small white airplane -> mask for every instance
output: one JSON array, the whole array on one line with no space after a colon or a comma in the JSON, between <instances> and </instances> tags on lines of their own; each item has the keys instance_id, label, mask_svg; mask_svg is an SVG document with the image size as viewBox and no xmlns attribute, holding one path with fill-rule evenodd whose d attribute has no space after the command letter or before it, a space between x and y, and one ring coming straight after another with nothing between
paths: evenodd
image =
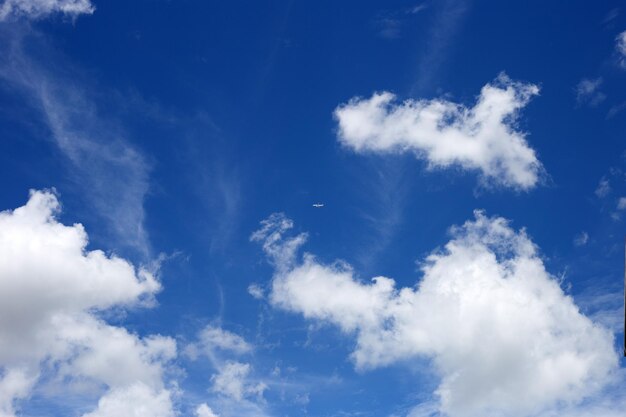
<instances>
[{"instance_id":1,"label":"small white airplane","mask_svg":"<svg viewBox=\"0 0 626 417\"><path fill-rule=\"evenodd\" d=\"M312 205L313 207L318 208L324 207L324 204L322 203L316 203Z\"/></svg>"}]
</instances>

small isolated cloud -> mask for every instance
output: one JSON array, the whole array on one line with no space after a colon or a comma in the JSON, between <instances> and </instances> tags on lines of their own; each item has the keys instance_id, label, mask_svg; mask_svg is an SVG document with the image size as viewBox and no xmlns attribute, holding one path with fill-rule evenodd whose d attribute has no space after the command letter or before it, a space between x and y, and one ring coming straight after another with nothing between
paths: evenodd
<instances>
[{"instance_id":1,"label":"small isolated cloud","mask_svg":"<svg viewBox=\"0 0 626 417\"><path fill-rule=\"evenodd\" d=\"M420 4L410 8L398 10L381 12L374 21L374 24L380 37L390 40L396 39L401 37L403 28L407 25L409 19L414 15L417 15L428 7L424 4Z\"/></svg>"},{"instance_id":2,"label":"small isolated cloud","mask_svg":"<svg viewBox=\"0 0 626 417\"><path fill-rule=\"evenodd\" d=\"M212 384L211 390L224 396L228 397L237 401L241 401L245 398L251 396L262 398L264 391L268 388L266 384L262 382L252 382L248 379L251 369L251 364L233 361L229 361L211 378Z\"/></svg>"},{"instance_id":3,"label":"small isolated cloud","mask_svg":"<svg viewBox=\"0 0 626 417\"><path fill-rule=\"evenodd\" d=\"M625 210L626 208L626 197L620 197L618 200L617 205L617 209L620 210Z\"/></svg>"},{"instance_id":4,"label":"small isolated cloud","mask_svg":"<svg viewBox=\"0 0 626 417\"><path fill-rule=\"evenodd\" d=\"M263 298L264 296L264 292L262 287L255 283L248 285L247 292L254 298L258 300Z\"/></svg>"},{"instance_id":5,"label":"small isolated cloud","mask_svg":"<svg viewBox=\"0 0 626 417\"><path fill-rule=\"evenodd\" d=\"M204 403L202 404L196 408L195 412L195 416L198 417L220 417L206 404Z\"/></svg>"},{"instance_id":6,"label":"small isolated cloud","mask_svg":"<svg viewBox=\"0 0 626 417\"><path fill-rule=\"evenodd\" d=\"M618 17L620 12L619 8L613 8L615 9L611 9L605 16L602 22L604 25L608 24Z\"/></svg>"},{"instance_id":7,"label":"small isolated cloud","mask_svg":"<svg viewBox=\"0 0 626 417\"><path fill-rule=\"evenodd\" d=\"M419 4L411 8L409 12L412 14L416 14L421 12L427 9L427 5L424 3L420 4Z\"/></svg>"},{"instance_id":8,"label":"small isolated cloud","mask_svg":"<svg viewBox=\"0 0 626 417\"><path fill-rule=\"evenodd\" d=\"M596 106L606 99L606 95L598 90L603 82L602 78L600 77L596 79L582 79L576 87L576 100L579 105L588 105L592 107L596 107Z\"/></svg>"},{"instance_id":9,"label":"small isolated cloud","mask_svg":"<svg viewBox=\"0 0 626 417\"><path fill-rule=\"evenodd\" d=\"M11 17L15 18L24 17L31 19L40 19L53 14L61 14L75 18L83 14L92 14L96 9L89 0L4 0L0 5L0 20L5 20Z\"/></svg>"},{"instance_id":10,"label":"small isolated cloud","mask_svg":"<svg viewBox=\"0 0 626 417\"><path fill-rule=\"evenodd\" d=\"M587 244L589 239L589 236L587 232L584 231L580 233L574 238L574 245L577 246L583 246Z\"/></svg>"},{"instance_id":11,"label":"small isolated cloud","mask_svg":"<svg viewBox=\"0 0 626 417\"><path fill-rule=\"evenodd\" d=\"M270 301L274 306L303 315L307 319L333 324L356 341L351 357L358 369L365 370L419 358L430 358L441 382L433 394L438 400L437 411L452 417L501 416L525 416L575 406L612 380L611 375L618 367L618 356L614 349L612 332L582 315L570 296L564 294L558 280L547 271L536 246L523 230L515 232L504 218L489 217L477 210L474 219L451 229L452 238L443 248L430 254L421 267L423 276L416 286L397 288L394 279L379 276L363 283L345 261L326 265L310 254L298 255L298 247L304 243L306 235L286 236L292 223L282 215L273 215L254 236L263 243L266 254L275 266Z\"/></svg>"},{"instance_id":12,"label":"small isolated cloud","mask_svg":"<svg viewBox=\"0 0 626 417\"><path fill-rule=\"evenodd\" d=\"M626 109L626 101L612 106L611 107L608 112L606 118L608 119L612 118L618 114Z\"/></svg>"},{"instance_id":13,"label":"small isolated cloud","mask_svg":"<svg viewBox=\"0 0 626 417\"><path fill-rule=\"evenodd\" d=\"M596 188L595 193L598 198L603 198L607 196L610 193L611 189L610 183L608 179L604 178L602 178L599 182L598 186Z\"/></svg>"},{"instance_id":14,"label":"small isolated cloud","mask_svg":"<svg viewBox=\"0 0 626 417\"><path fill-rule=\"evenodd\" d=\"M186 352L190 358L194 359L201 354L212 359L216 353L230 353L240 355L250 352L253 346L248 343L240 336L234 333L212 325L208 325L198 333L198 338L197 342L187 345Z\"/></svg>"},{"instance_id":15,"label":"small isolated cloud","mask_svg":"<svg viewBox=\"0 0 626 417\"><path fill-rule=\"evenodd\" d=\"M482 183L524 190L530 189L537 185L542 168L534 150L528 145L524 133L517 128L514 121L519 112L540 91L536 85L515 82L502 73L495 81L484 86L474 106L469 107L443 99L419 100L409 99L397 104L395 95L389 92L376 93L368 99L354 98L335 109L334 116L338 123L338 139L342 144L358 153L373 152L377 153L412 152L419 158L427 161L430 168L447 168L453 166L480 171Z\"/></svg>"},{"instance_id":16,"label":"small isolated cloud","mask_svg":"<svg viewBox=\"0 0 626 417\"><path fill-rule=\"evenodd\" d=\"M82 225L76 224L69 226L58 222L59 201L53 193L45 191L32 191L27 204L14 210L0 212L0 416L13 416L16 404L31 393L41 379L59 381L62 389L71 392L71 388L65 385L78 381L91 383L104 388L96 409L85 417L110 417L124 415L159 417L174 417L170 391L165 386L163 376L167 365L176 355L177 348L174 339L157 335L140 337L119 326L109 325L99 315L109 310L150 306L161 285L149 271L135 268L130 262L115 256L109 256L99 250L87 250L88 237Z\"/></svg>"},{"instance_id":17,"label":"small isolated cloud","mask_svg":"<svg viewBox=\"0 0 626 417\"><path fill-rule=\"evenodd\" d=\"M621 33L616 37L616 48L617 52L619 55L619 63L622 68L626 68L626 31L625 31Z\"/></svg>"},{"instance_id":18,"label":"small isolated cloud","mask_svg":"<svg viewBox=\"0 0 626 417\"><path fill-rule=\"evenodd\" d=\"M385 39L396 39L400 37L402 27L404 22L400 19L394 17L388 16L377 19L376 24L378 28L378 32L381 37Z\"/></svg>"}]
</instances>

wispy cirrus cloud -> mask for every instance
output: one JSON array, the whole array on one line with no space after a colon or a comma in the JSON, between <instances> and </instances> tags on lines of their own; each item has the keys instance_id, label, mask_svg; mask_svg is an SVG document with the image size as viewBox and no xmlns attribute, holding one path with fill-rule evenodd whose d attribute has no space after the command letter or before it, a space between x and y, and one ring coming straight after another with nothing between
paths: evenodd
<instances>
[{"instance_id":1,"label":"wispy cirrus cloud","mask_svg":"<svg viewBox=\"0 0 626 417\"><path fill-rule=\"evenodd\" d=\"M338 138L341 143L357 152L391 153L396 152L412 152L419 158L426 160L430 168L444 168L455 166L480 172L482 183L527 190L537 186L543 169L534 151L525 139L526 134L518 129L513 122L519 113L540 90L536 85L512 81L502 73L495 81L483 87L475 105L470 107L443 99L406 100L397 104L395 95L389 92L376 93L369 98L354 98L336 108L334 115L338 123Z\"/></svg>"},{"instance_id":2,"label":"wispy cirrus cloud","mask_svg":"<svg viewBox=\"0 0 626 417\"><path fill-rule=\"evenodd\" d=\"M30 29L17 26L0 33L4 43L1 49L3 53L0 63L0 78L12 89L19 92L40 116L42 122L48 129L51 138L66 159L72 180L78 185L85 199L98 215L107 222L113 241L119 246L134 248L143 256L149 256L151 251L148 235L144 226L144 200L150 189L150 164L138 148L131 144L121 123L113 116L103 116L91 93L87 82L82 83L79 71L73 71L68 63L50 66L50 62L63 62L63 57L45 55L38 57L26 51L33 47L37 50L45 50L46 42L40 35Z\"/></svg>"},{"instance_id":3,"label":"wispy cirrus cloud","mask_svg":"<svg viewBox=\"0 0 626 417\"><path fill-rule=\"evenodd\" d=\"M380 37L390 40L399 38L401 35L403 27L409 23L409 19L414 16L427 9L428 7L426 3L421 3L409 8L406 8L398 10L380 12L374 21L374 23Z\"/></svg>"},{"instance_id":4,"label":"wispy cirrus cloud","mask_svg":"<svg viewBox=\"0 0 626 417\"><path fill-rule=\"evenodd\" d=\"M0 5L0 20L6 20L10 18L18 18L22 17L30 19L40 19L56 13L66 15L74 18L83 14L91 14L96 10L90 0L4 0Z\"/></svg>"},{"instance_id":5,"label":"wispy cirrus cloud","mask_svg":"<svg viewBox=\"0 0 626 417\"><path fill-rule=\"evenodd\" d=\"M575 90L576 94L576 98L578 105L588 105L595 108L597 106L606 99L606 95L600 91L600 86L602 85L603 81L602 77L592 79L582 79L577 85Z\"/></svg>"},{"instance_id":6,"label":"wispy cirrus cloud","mask_svg":"<svg viewBox=\"0 0 626 417\"><path fill-rule=\"evenodd\" d=\"M626 31L622 31L615 39L616 45L616 50L618 54L618 61L621 67L626 69Z\"/></svg>"},{"instance_id":7,"label":"wispy cirrus cloud","mask_svg":"<svg viewBox=\"0 0 626 417\"><path fill-rule=\"evenodd\" d=\"M427 91L433 91L436 86L437 76L446 61L449 54L452 43L470 7L471 0L444 0L433 4L434 12L434 18L430 24L423 51L419 57L418 64L416 71L417 74L416 79L411 89L411 94L421 94Z\"/></svg>"}]
</instances>

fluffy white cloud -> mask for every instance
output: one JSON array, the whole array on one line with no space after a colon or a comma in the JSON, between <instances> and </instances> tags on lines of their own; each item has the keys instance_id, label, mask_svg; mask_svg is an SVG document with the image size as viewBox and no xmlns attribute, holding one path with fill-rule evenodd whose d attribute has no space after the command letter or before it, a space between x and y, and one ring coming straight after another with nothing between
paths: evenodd
<instances>
[{"instance_id":1,"label":"fluffy white cloud","mask_svg":"<svg viewBox=\"0 0 626 417\"><path fill-rule=\"evenodd\" d=\"M203 403L196 408L195 413L196 417L218 417L218 415L213 412L213 411L207 404Z\"/></svg>"},{"instance_id":2,"label":"fluffy white cloud","mask_svg":"<svg viewBox=\"0 0 626 417\"><path fill-rule=\"evenodd\" d=\"M213 383L212 388L213 391L238 401L242 400L246 397L252 395L262 397L263 393L267 388L267 385L262 382L256 383L251 383L247 380L251 370L250 364L233 361L229 361L220 369L219 373L214 375L211 379Z\"/></svg>"},{"instance_id":3,"label":"fluffy white cloud","mask_svg":"<svg viewBox=\"0 0 626 417\"><path fill-rule=\"evenodd\" d=\"M210 358L218 351L240 355L250 352L252 347L244 338L234 333L212 325L208 325L198 333L198 338L197 342L189 344L186 349L186 353L191 359L195 359L200 353Z\"/></svg>"},{"instance_id":4,"label":"fluffy white cloud","mask_svg":"<svg viewBox=\"0 0 626 417\"><path fill-rule=\"evenodd\" d=\"M96 315L112 308L147 306L153 303L154 294L160 290L160 285L151 273L115 256L107 256L100 250L86 251L88 237L80 223L69 226L59 223L56 218L60 205L55 195L49 192L33 191L26 206L0 213L0 372L0 415L12 416L14 400L27 396L39 377L43 374L62 383L74 380L89 380L109 390L101 400L98 409L89 416L109 416L113 410L133 410L120 415L172 416L169 394L163 383L164 365L176 355L176 345L173 339L161 336L138 337L125 329L108 324ZM161 414L154 412L156 404L164 404ZM144 405L149 403L149 414L142 414Z\"/></svg>"},{"instance_id":5,"label":"fluffy white cloud","mask_svg":"<svg viewBox=\"0 0 626 417\"><path fill-rule=\"evenodd\" d=\"M41 18L55 13L59 13L74 17L83 14L91 14L95 11L95 7L91 4L90 0L4 0L0 6L0 20L4 20L11 16L17 17L22 16L35 19Z\"/></svg>"},{"instance_id":6,"label":"fluffy white cloud","mask_svg":"<svg viewBox=\"0 0 626 417\"><path fill-rule=\"evenodd\" d=\"M516 128L514 120L518 113L540 89L535 85L515 82L502 73L494 82L484 86L475 105L470 108L443 99L423 100L406 100L401 103L394 103L395 95L389 92L376 93L369 99L355 98L337 108L334 115L338 123L338 138L342 144L358 152L400 152L411 151L428 162L430 168L443 168L455 165L467 169L480 171L484 183L529 190L538 183L542 167L533 149L528 146L524 133Z\"/></svg>"},{"instance_id":7,"label":"fluffy white cloud","mask_svg":"<svg viewBox=\"0 0 626 417\"><path fill-rule=\"evenodd\" d=\"M547 272L534 244L523 231L514 231L503 218L488 218L481 212L476 212L474 220L451 229L452 239L441 249L428 256L422 266L423 277L414 288L396 288L393 279L377 276L370 284L359 281L349 266L341 262L329 265L319 262L312 254L304 254L302 261L296 256L298 247L304 242L306 236L284 237L285 233L293 224L282 215L274 215L263 223L262 229L254 234L254 239L262 241L266 252L276 267L269 299L275 306L301 314L305 317L335 324L344 332L356 336L356 347L351 356L358 369L369 369L419 357L430 358L441 378L436 394L441 412L451 416L515 416L528 415L581 401L608 382L618 363L612 333L581 314L571 297L564 294L557 280Z\"/></svg>"},{"instance_id":8,"label":"fluffy white cloud","mask_svg":"<svg viewBox=\"0 0 626 417\"><path fill-rule=\"evenodd\" d=\"M250 295L254 298L258 300L263 299L264 297L264 292L263 288L259 285L255 283L253 283L248 286L247 290Z\"/></svg>"},{"instance_id":9,"label":"fluffy white cloud","mask_svg":"<svg viewBox=\"0 0 626 417\"><path fill-rule=\"evenodd\" d=\"M11 417L13 414L13 403L15 399L20 399L27 396L35 382L36 378L21 369L10 369L4 370L4 374L0 378L0 417Z\"/></svg>"},{"instance_id":10,"label":"fluffy white cloud","mask_svg":"<svg viewBox=\"0 0 626 417\"><path fill-rule=\"evenodd\" d=\"M123 389L115 389L100 399L97 411L83 415L85 417L169 417L175 415L172 404L169 392L165 390L157 391L142 383L137 383Z\"/></svg>"}]
</instances>

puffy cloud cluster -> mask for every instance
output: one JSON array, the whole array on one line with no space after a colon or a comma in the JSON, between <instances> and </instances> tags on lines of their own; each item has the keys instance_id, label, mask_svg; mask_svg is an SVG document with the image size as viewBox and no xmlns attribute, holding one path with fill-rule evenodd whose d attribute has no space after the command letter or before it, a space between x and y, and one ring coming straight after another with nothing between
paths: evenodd
<instances>
[{"instance_id":1,"label":"puffy cloud cluster","mask_svg":"<svg viewBox=\"0 0 626 417\"><path fill-rule=\"evenodd\" d=\"M251 369L251 364L234 361L228 361L211 379L213 383L212 390L215 392L238 401L242 401L245 397L252 396L262 397L263 393L267 388L266 384L262 382L252 382L248 379Z\"/></svg>"},{"instance_id":2,"label":"puffy cloud cluster","mask_svg":"<svg viewBox=\"0 0 626 417\"><path fill-rule=\"evenodd\" d=\"M480 171L483 183L516 188L525 190L534 187L539 181L542 168L534 150L527 143L524 132L517 130L514 121L519 111L540 91L536 85L512 81L503 73L494 82L484 86L475 105L471 108L443 99L421 100L406 100L401 103L395 103L395 95L389 92L374 93L369 99L354 98L336 108L334 115L338 123L338 137L341 143L357 152L398 152L413 151L418 157L426 160L431 168L444 168L453 166Z\"/></svg>"},{"instance_id":3,"label":"puffy cloud cluster","mask_svg":"<svg viewBox=\"0 0 626 417\"><path fill-rule=\"evenodd\" d=\"M185 351L186 357L193 361L204 358L208 359L214 372L210 379L211 384L208 391L213 394L211 402L213 409L205 404L200 404L195 411L197 417L212 417L216 415L215 409L222 416L253 416L257 417L267 415L263 409L264 401L263 394L270 387L255 374L252 364L241 360L241 356L248 356L254 352L254 346L239 335L214 324L209 324L198 332L196 340L186 346Z\"/></svg>"},{"instance_id":4,"label":"puffy cloud cluster","mask_svg":"<svg viewBox=\"0 0 626 417\"><path fill-rule=\"evenodd\" d=\"M431 359L442 381L435 392L442 414L458 417L477 416L516 416L529 415L575 403L592 394L607 382L618 364L612 333L581 314L571 297L564 294L557 280L547 272L535 246L524 231L514 231L504 219L475 212L475 219L451 230L452 238L443 248L430 254L421 266L423 277L414 288L396 288L394 280L386 277L375 277L370 284L359 281L350 266L342 262L328 265L305 253L301 260L296 254L307 236L286 237L292 222L279 213L270 217L252 238L262 242L266 253L276 267L269 299L273 305L309 318L333 324L356 339L356 347L351 356L357 368L363 370L422 357Z\"/></svg>"},{"instance_id":5,"label":"puffy cloud cluster","mask_svg":"<svg viewBox=\"0 0 626 417\"><path fill-rule=\"evenodd\" d=\"M87 251L88 236L80 224L69 226L59 223L56 218L60 205L52 192L33 191L27 204L14 210L0 212L0 416L13 416L16 400L28 396L41 377L63 384L74 382L89 382L98 391L105 390L96 410L85 416L100 417L119 415L165 417L174 415L169 391L163 381L165 367L176 355L176 345L173 339L157 335L142 338L121 327L111 326L99 317L99 313L113 309L148 306L153 303L154 294L160 290L160 284L149 271L136 268L124 259L107 255L100 250Z\"/></svg>"},{"instance_id":6,"label":"puffy cloud cluster","mask_svg":"<svg viewBox=\"0 0 626 417\"><path fill-rule=\"evenodd\" d=\"M34 19L42 18L55 13L58 13L73 17L76 17L82 14L91 14L95 11L95 7L91 4L90 0L4 0L0 6L0 20L4 20L11 16L18 17L22 16Z\"/></svg>"}]
</instances>

